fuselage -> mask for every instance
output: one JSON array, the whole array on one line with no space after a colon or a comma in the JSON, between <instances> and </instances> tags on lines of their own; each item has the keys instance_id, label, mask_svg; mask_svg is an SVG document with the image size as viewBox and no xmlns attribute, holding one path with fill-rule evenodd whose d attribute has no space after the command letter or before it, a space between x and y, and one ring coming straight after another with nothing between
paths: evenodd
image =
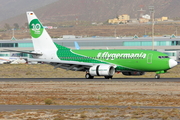
<instances>
[{"instance_id":1,"label":"fuselage","mask_svg":"<svg viewBox=\"0 0 180 120\"><path fill-rule=\"evenodd\" d=\"M88 63L101 64L108 64L115 65L116 67L116 71L137 71L154 72L158 71L167 70L173 67L173 64L177 65L177 62L171 59L165 54L160 52L147 50L74 50L66 49L62 50L61 48L61 52L58 54L57 54L59 59L61 60L70 61L84 62Z\"/></svg>"}]
</instances>

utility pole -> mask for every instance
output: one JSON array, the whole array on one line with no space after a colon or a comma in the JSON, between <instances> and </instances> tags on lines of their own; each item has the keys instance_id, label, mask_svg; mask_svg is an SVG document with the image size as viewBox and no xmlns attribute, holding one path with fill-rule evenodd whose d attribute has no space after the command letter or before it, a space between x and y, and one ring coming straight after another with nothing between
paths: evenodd
<instances>
[{"instance_id":1,"label":"utility pole","mask_svg":"<svg viewBox=\"0 0 180 120\"><path fill-rule=\"evenodd\" d=\"M11 40L16 40L16 38L14 36L14 29L16 28L13 28L12 31L12 36Z\"/></svg>"},{"instance_id":2,"label":"utility pole","mask_svg":"<svg viewBox=\"0 0 180 120\"><path fill-rule=\"evenodd\" d=\"M154 6L149 6L150 11L152 19L152 50L154 50L154 14L155 10L154 12Z\"/></svg>"},{"instance_id":3,"label":"utility pole","mask_svg":"<svg viewBox=\"0 0 180 120\"><path fill-rule=\"evenodd\" d=\"M118 36L116 35L117 31L116 24L115 26L114 35L115 38Z\"/></svg>"}]
</instances>

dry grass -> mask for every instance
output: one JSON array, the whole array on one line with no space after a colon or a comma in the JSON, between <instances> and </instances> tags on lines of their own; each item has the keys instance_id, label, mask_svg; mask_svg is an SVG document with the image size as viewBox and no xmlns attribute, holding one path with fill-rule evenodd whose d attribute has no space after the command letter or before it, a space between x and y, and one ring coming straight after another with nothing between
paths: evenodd
<instances>
[{"instance_id":1,"label":"dry grass","mask_svg":"<svg viewBox=\"0 0 180 120\"><path fill-rule=\"evenodd\" d=\"M78 77L77 74L80 76L80 73L84 78L84 73L82 72L67 71L62 69L56 68L58 69L54 69L54 67L46 64L31 65L29 64L21 64L17 65L9 64L7 65L1 65L0 70L1 71L0 74L1 78L74 78Z\"/></svg>"},{"instance_id":2,"label":"dry grass","mask_svg":"<svg viewBox=\"0 0 180 120\"><path fill-rule=\"evenodd\" d=\"M56 110L23 110L19 110L12 112L1 112L0 119L1 120L8 120L10 119L27 120L25 119L32 120L76 120L80 119L84 120L88 119L89 120L101 119L106 120L153 120L166 120L170 119L176 120L180 119L180 115L179 113L180 111L177 109L168 109L164 110L154 109L150 109L130 108L122 108L124 109L116 108L108 108L108 109L108 111L104 112L104 109L107 109L107 108L85 108L81 109L63 110L62 109Z\"/></svg>"},{"instance_id":3,"label":"dry grass","mask_svg":"<svg viewBox=\"0 0 180 120\"><path fill-rule=\"evenodd\" d=\"M51 104L60 105L112 105L141 106L180 106L179 100L180 96L179 92L180 90L180 83L174 83L144 82L104 82L106 83L98 82L40 82L0 82L0 104L23 104L38 105L42 105L47 104L46 100L50 99Z\"/></svg>"},{"instance_id":4,"label":"dry grass","mask_svg":"<svg viewBox=\"0 0 180 120\"><path fill-rule=\"evenodd\" d=\"M0 70L0 78L84 78L85 74L85 72L72 71L68 71L60 68L54 69L54 67L46 64L40 64L36 65L24 64L15 65L11 64L6 64L8 65L1 65ZM179 65L174 68L169 70L168 73L162 74L161 73L161 78L175 78L180 77L180 65ZM117 78L154 78L155 73L154 72L152 73L146 73L145 75L141 76L124 76L121 74L116 74L112 77Z\"/></svg>"},{"instance_id":5,"label":"dry grass","mask_svg":"<svg viewBox=\"0 0 180 120\"><path fill-rule=\"evenodd\" d=\"M180 82L115 82L111 81L107 82L66 82L68 81L60 82L26 82L28 81L20 82L7 82L3 81L5 82L0 82L0 104L37 105L46 105L46 100L50 100L51 104L56 105L105 105L134 106L180 106L180 101L179 103L180 95ZM19 110L12 112L0 112L0 120L18 119L19 120L23 119L34 120L50 120L79 119L86 120L84 119L92 120L100 118L106 120L116 119L121 120L127 119L128 120L141 120L146 119L148 120L153 119L157 120L162 119L166 120L169 119L180 119L180 113L179 109L168 109L164 110L158 109L143 109L137 108L137 109L129 107L123 109L117 108L107 108L100 108L65 110ZM1 65L0 69L1 69L0 75L3 77L14 78L12 77L21 78L35 77L33 78L41 77L45 78L46 77L53 78L57 77L62 78L80 78L84 77L84 72L79 72L67 71L60 69L53 69L53 67L48 65ZM179 66L177 66L168 73L161 76L163 77L179 77ZM144 77L152 77L153 73L149 73ZM118 74L114 77L125 77Z\"/></svg>"},{"instance_id":6,"label":"dry grass","mask_svg":"<svg viewBox=\"0 0 180 120\"><path fill-rule=\"evenodd\" d=\"M0 82L0 104L24 104L37 105L46 104L44 100L51 99L53 104L58 105L110 105L145 106L180 106L179 100L180 96L179 92L180 90L180 83L172 83L142 82L104 82L106 83L100 82L40 82ZM19 120L23 119L34 120L54 120L75 119L73 120L82 119L86 119L90 120L99 119L99 118L108 120L115 119L121 120L128 119L126 120L147 119L165 119L163 120L172 119L180 119L179 109L168 109L164 110L158 109L143 109L137 108L137 109L129 107L121 109L119 108L107 108L76 109L66 110L19 110L12 112L0 112L0 120L18 119Z\"/></svg>"},{"instance_id":7,"label":"dry grass","mask_svg":"<svg viewBox=\"0 0 180 120\"><path fill-rule=\"evenodd\" d=\"M86 26L63 27L65 28L62 27L57 29L48 30L48 34L49 33L51 37L62 37L63 35L67 35L86 36L114 36L115 30L116 28L116 36L132 36L136 35L141 36L146 35L144 34L151 36L152 34L152 25L150 24L122 24L120 25L108 25L92 26L93 25ZM175 34L176 29L176 27L179 31L180 27L179 25L175 23L176 24L156 24L155 27L155 36L157 36L170 35ZM29 30L16 30L15 33L15 38L17 39L30 38L30 35ZM5 32L0 32L0 39L11 39L12 37L12 31L9 31ZM179 32L178 32L178 36L179 36ZM146 34L145 32L146 30Z\"/></svg>"}]
</instances>

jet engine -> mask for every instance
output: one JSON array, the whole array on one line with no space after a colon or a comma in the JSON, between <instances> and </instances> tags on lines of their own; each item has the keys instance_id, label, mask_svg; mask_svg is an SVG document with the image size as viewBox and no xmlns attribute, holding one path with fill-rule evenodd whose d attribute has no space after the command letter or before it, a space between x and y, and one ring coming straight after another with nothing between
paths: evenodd
<instances>
[{"instance_id":1,"label":"jet engine","mask_svg":"<svg viewBox=\"0 0 180 120\"><path fill-rule=\"evenodd\" d=\"M115 68L113 66L104 64L102 65L98 65L94 66L89 69L89 72L91 76L113 76L115 72Z\"/></svg>"},{"instance_id":2,"label":"jet engine","mask_svg":"<svg viewBox=\"0 0 180 120\"><path fill-rule=\"evenodd\" d=\"M122 72L123 75L130 76L140 76L145 74L145 72L131 71L133 72Z\"/></svg>"}]
</instances>

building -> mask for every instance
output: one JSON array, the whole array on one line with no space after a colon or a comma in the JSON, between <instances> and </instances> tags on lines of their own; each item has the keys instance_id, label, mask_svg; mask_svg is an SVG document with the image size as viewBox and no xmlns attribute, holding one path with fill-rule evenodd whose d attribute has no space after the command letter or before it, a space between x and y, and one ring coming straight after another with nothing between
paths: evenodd
<instances>
[{"instance_id":1,"label":"building","mask_svg":"<svg viewBox=\"0 0 180 120\"><path fill-rule=\"evenodd\" d=\"M109 19L108 22L110 24L119 24L119 22L118 18L113 18L115 19Z\"/></svg>"},{"instance_id":2,"label":"building","mask_svg":"<svg viewBox=\"0 0 180 120\"><path fill-rule=\"evenodd\" d=\"M162 19L161 17L162 21L168 21L168 17L162 17Z\"/></svg>"},{"instance_id":3,"label":"building","mask_svg":"<svg viewBox=\"0 0 180 120\"><path fill-rule=\"evenodd\" d=\"M126 14L122 14L124 15L119 15L119 18L118 16L119 21L123 23L127 23L130 19L130 16Z\"/></svg>"},{"instance_id":4,"label":"building","mask_svg":"<svg viewBox=\"0 0 180 120\"><path fill-rule=\"evenodd\" d=\"M151 18L150 15L146 14L147 15L142 15L141 19L140 17L139 19L139 23L148 23Z\"/></svg>"},{"instance_id":5,"label":"building","mask_svg":"<svg viewBox=\"0 0 180 120\"><path fill-rule=\"evenodd\" d=\"M139 18L139 23L145 23L149 22L149 19L143 18Z\"/></svg>"},{"instance_id":6,"label":"building","mask_svg":"<svg viewBox=\"0 0 180 120\"><path fill-rule=\"evenodd\" d=\"M142 18L150 20L151 19L150 15L146 14L147 15L143 15Z\"/></svg>"},{"instance_id":7,"label":"building","mask_svg":"<svg viewBox=\"0 0 180 120\"><path fill-rule=\"evenodd\" d=\"M140 37L136 39L133 39L133 37L116 38L112 37L113 38L107 37L101 37L95 38L92 37L88 38L81 38L61 39L54 39L52 40L58 44L68 47L72 49L76 49L74 41L76 41L79 45L81 50L82 49L127 49L147 49L151 50L152 48L152 38L148 37L146 38ZM32 56L28 54L22 54L15 52L10 52L7 50L5 49L17 50L21 51L25 51L30 52L28 51L33 51L33 45L31 40L30 39L28 40L0 40L0 56L9 56L13 54L16 55L23 57L31 58ZM178 37L174 38L162 37L155 37L154 44L154 49L158 51L162 51L166 53L170 56L179 61L180 41L180 40Z\"/></svg>"},{"instance_id":8,"label":"building","mask_svg":"<svg viewBox=\"0 0 180 120\"><path fill-rule=\"evenodd\" d=\"M124 15L119 15L118 17L113 19L109 19L108 22L110 24L125 24L129 22L130 20L130 16L126 14L122 14Z\"/></svg>"},{"instance_id":9,"label":"building","mask_svg":"<svg viewBox=\"0 0 180 120\"><path fill-rule=\"evenodd\" d=\"M160 17L162 18L157 18L156 21L168 21L168 17Z\"/></svg>"}]
</instances>

